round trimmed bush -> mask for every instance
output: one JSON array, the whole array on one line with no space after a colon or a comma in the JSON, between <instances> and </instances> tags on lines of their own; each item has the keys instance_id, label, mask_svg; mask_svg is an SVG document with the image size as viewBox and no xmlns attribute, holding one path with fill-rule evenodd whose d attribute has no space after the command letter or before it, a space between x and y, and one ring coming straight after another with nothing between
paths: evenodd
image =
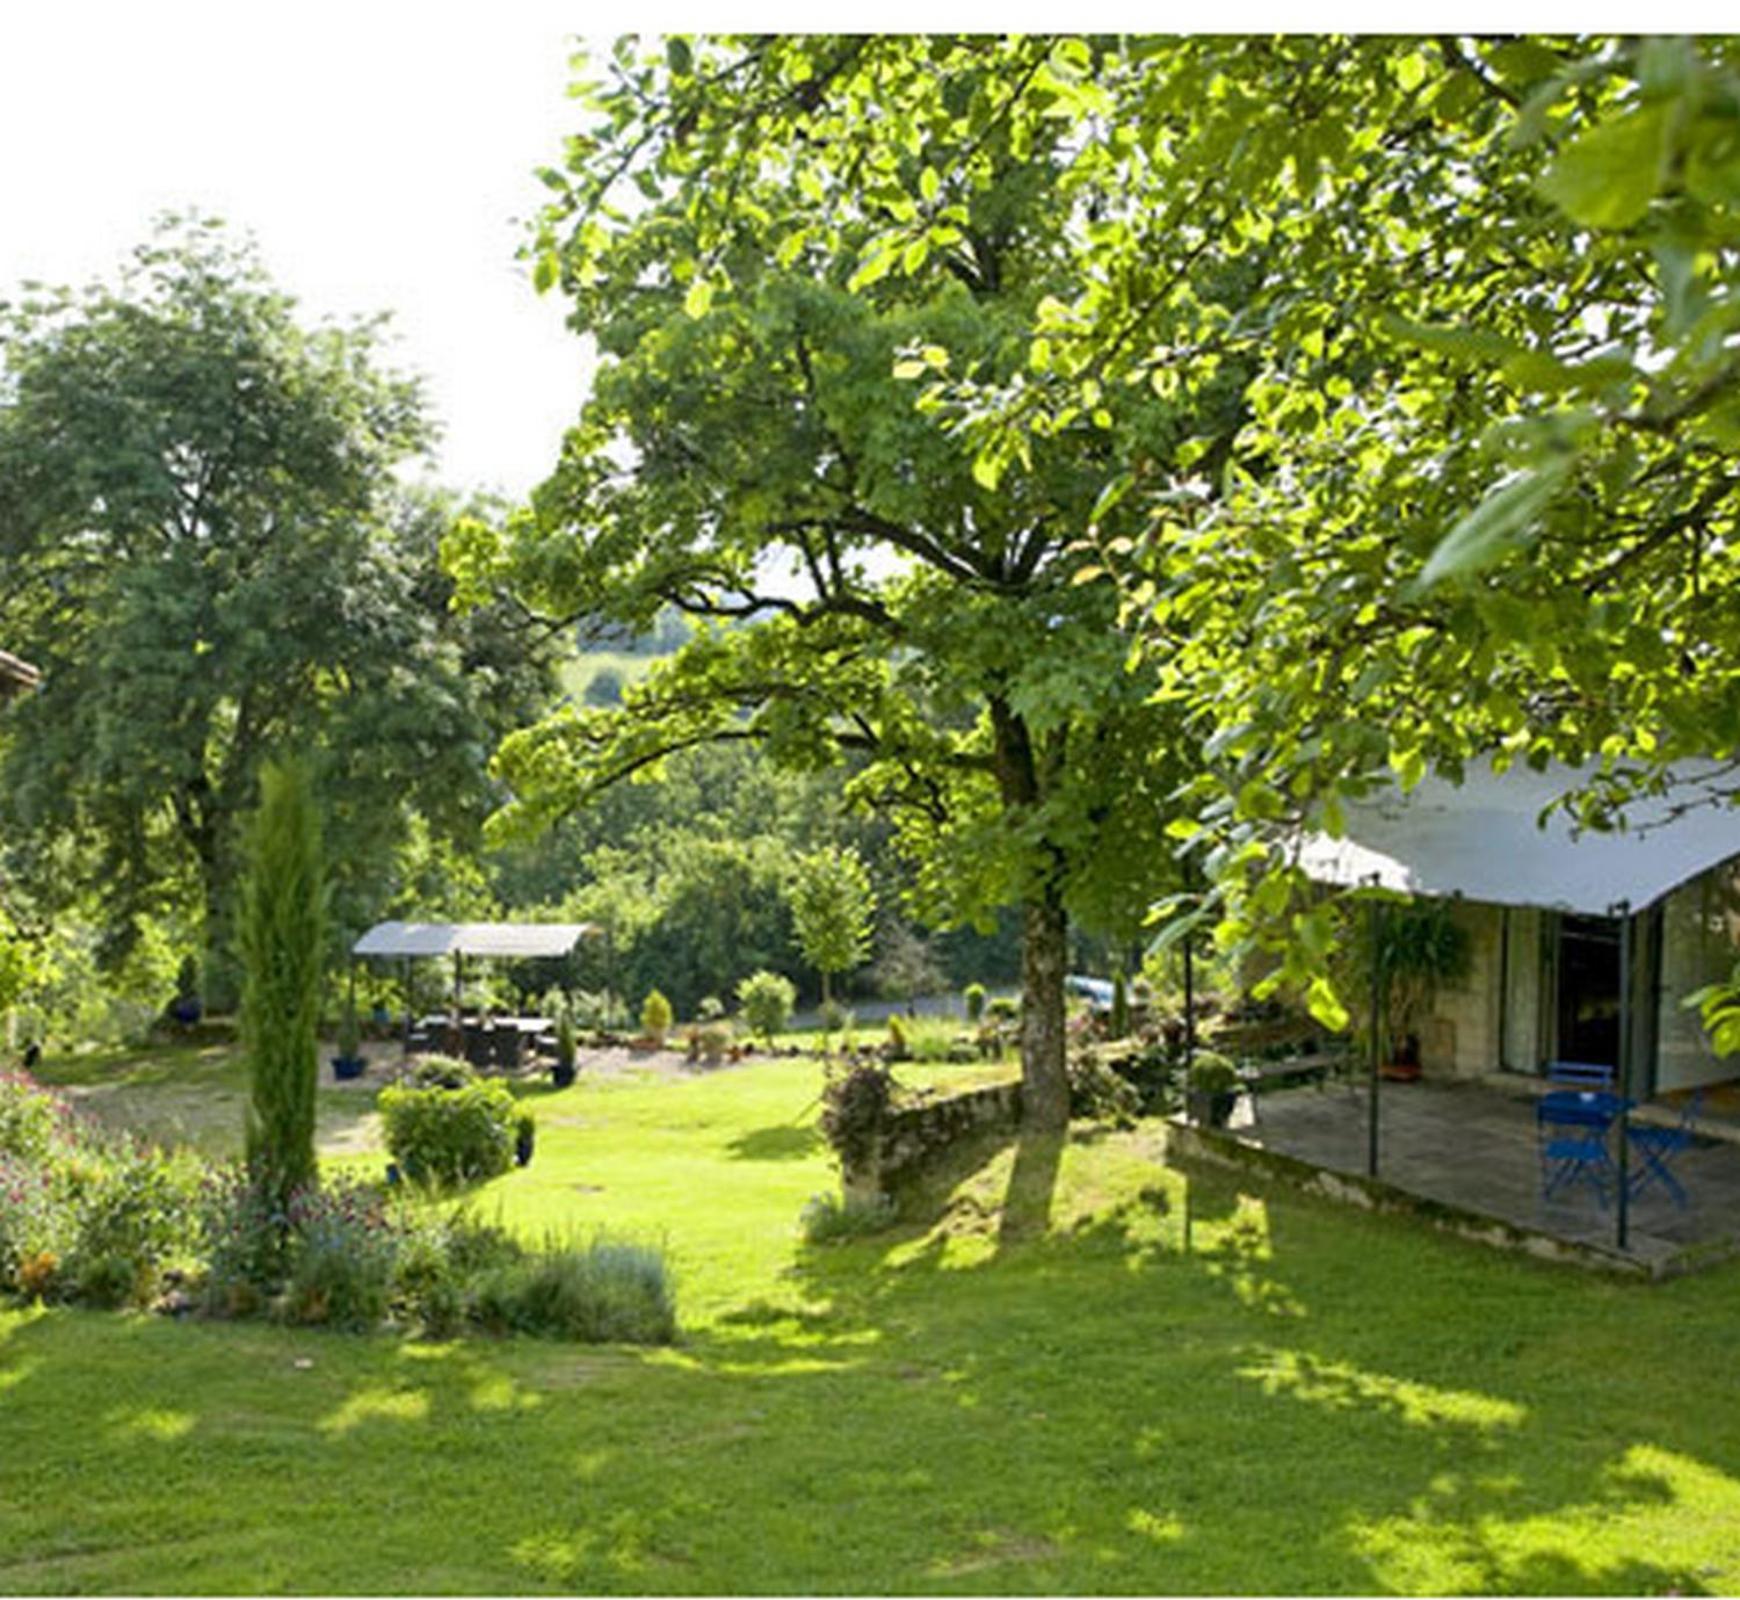
<instances>
[{"instance_id":1,"label":"round trimmed bush","mask_svg":"<svg viewBox=\"0 0 1740 1600\"><path fill-rule=\"evenodd\" d=\"M455 1088L390 1086L379 1097L389 1152L410 1181L435 1185L454 1185L483 1180L506 1172L513 1163L517 1108L514 1097L502 1083L478 1080Z\"/></svg>"}]
</instances>

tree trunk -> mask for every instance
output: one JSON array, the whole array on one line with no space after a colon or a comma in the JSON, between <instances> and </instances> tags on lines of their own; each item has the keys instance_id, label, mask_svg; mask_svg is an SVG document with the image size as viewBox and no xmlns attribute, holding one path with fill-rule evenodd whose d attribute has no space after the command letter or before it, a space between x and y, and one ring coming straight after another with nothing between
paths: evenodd
<instances>
[{"instance_id":1,"label":"tree trunk","mask_svg":"<svg viewBox=\"0 0 1740 1600\"><path fill-rule=\"evenodd\" d=\"M1067 916L1054 890L1025 905L1022 954L1023 1001L1021 1043L1023 1078L1023 1121L1028 1127L1058 1129L1068 1124L1064 977L1067 963Z\"/></svg>"},{"instance_id":2,"label":"tree trunk","mask_svg":"<svg viewBox=\"0 0 1740 1600\"><path fill-rule=\"evenodd\" d=\"M1060 862L1053 846L1041 845L1045 868L1023 902L1022 980L1023 998L1021 1048L1023 1075L1023 1123L1035 1129L1061 1129L1068 1121L1064 985L1067 956L1067 918L1058 886ZM992 727L995 770L1006 814L1012 822L1042 801L1041 767L1027 723L1001 696L993 695L987 700Z\"/></svg>"}]
</instances>

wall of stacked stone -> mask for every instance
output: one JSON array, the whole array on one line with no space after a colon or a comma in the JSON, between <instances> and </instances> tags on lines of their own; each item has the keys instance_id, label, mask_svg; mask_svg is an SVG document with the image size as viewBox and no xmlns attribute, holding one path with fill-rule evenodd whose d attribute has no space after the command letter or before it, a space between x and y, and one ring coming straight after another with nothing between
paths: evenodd
<instances>
[{"instance_id":1,"label":"wall of stacked stone","mask_svg":"<svg viewBox=\"0 0 1740 1600\"><path fill-rule=\"evenodd\" d=\"M1021 1085L1014 1081L900 1108L885 1115L868 1158L842 1171L843 1186L847 1196L864 1199L887 1194L895 1186L919 1176L930 1162L960 1141L988 1133L1013 1131L1020 1119Z\"/></svg>"}]
</instances>

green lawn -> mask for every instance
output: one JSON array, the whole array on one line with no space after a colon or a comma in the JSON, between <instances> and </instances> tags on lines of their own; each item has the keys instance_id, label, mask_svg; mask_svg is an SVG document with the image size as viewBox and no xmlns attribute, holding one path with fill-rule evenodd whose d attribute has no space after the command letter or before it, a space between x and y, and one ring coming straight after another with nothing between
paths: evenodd
<instances>
[{"instance_id":1,"label":"green lawn","mask_svg":"<svg viewBox=\"0 0 1740 1600\"><path fill-rule=\"evenodd\" d=\"M1546 1267L1236 1179L1167 1170L1156 1129L1005 1149L951 1175L890 1235L810 1250L795 1234L797 1210L831 1175L813 1131L817 1068L784 1060L683 1081L592 1083L534 1093L542 1119L535 1163L489 1187L474 1203L527 1227L596 1224L665 1239L676 1266L686 1338L676 1350L642 1352L479 1340L450 1345L56 1311L0 1313L0 1591L1336 1591L1733 1592L1740 1587L1740 1402L1724 1375L1740 1305L1740 1272L1649 1288Z\"/></svg>"}]
</instances>

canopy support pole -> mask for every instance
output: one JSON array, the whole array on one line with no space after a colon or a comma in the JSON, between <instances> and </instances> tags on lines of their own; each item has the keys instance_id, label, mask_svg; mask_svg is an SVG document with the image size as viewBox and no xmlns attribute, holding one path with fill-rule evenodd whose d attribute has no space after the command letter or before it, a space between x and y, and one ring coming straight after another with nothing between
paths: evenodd
<instances>
[{"instance_id":1,"label":"canopy support pole","mask_svg":"<svg viewBox=\"0 0 1740 1600\"><path fill-rule=\"evenodd\" d=\"M1616 1166L1616 1246L1622 1252L1628 1251L1629 1221L1629 1114L1632 1094L1631 1003L1632 936L1633 924L1628 901L1620 901L1609 913L1619 916L1619 1033L1616 1062L1620 1111L1617 1119L1619 1136Z\"/></svg>"},{"instance_id":2,"label":"canopy support pole","mask_svg":"<svg viewBox=\"0 0 1740 1600\"><path fill-rule=\"evenodd\" d=\"M1368 1176L1376 1178L1379 1168L1380 1067L1382 1044L1382 982L1385 963L1383 903L1374 896L1368 907L1368 934L1371 953L1370 1052L1368 1094L1368 1140L1367 1163Z\"/></svg>"},{"instance_id":3,"label":"canopy support pole","mask_svg":"<svg viewBox=\"0 0 1740 1600\"><path fill-rule=\"evenodd\" d=\"M407 956L402 958L402 1001L403 1007L402 1056L408 1058L410 1051L412 1020L412 971L411 958Z\"/></svg>"}]
</instances>

